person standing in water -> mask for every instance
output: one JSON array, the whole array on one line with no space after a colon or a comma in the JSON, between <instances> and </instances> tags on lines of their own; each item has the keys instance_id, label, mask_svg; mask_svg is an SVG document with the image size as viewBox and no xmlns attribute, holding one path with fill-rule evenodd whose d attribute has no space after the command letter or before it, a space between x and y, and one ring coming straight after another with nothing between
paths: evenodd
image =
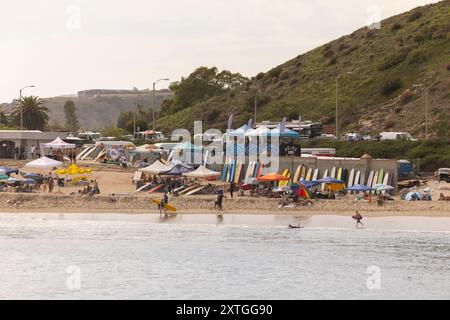
<instances>
[{"instance_id":1,"label":"person standing in water","mask_svg":"<svg viewBox=\"0 0 450 320\"><path fill-rule=\"evenodd\" d=\"M361 214L360 214L358 210L356 210L356 212L355 216L352 217L356 220L356 228L360 227L359 226L359 223L363 228L364 226L364 225L361 221L363 218Z\"/></svg>"}]
</instances>

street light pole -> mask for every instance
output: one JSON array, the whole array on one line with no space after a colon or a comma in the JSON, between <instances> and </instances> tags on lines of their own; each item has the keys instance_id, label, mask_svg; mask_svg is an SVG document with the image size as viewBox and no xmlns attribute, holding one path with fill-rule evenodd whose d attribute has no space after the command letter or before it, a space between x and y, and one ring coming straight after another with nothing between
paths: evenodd
<instances>
[{"instance_id":1,"label":"street light pole","mask_svg":"<svg viewBox=\"0 0 450 320\"><path fill-rule=\"evenodd\" d=\"M155 98L156 92L155 88L157 83L161 81L169 81L169 79L165 78L161 79L160 79L154 82L153 81L153 86L152 103L152 118L153 122L152 126L153 132L153 136L155 136L155 113L156 103Z\"/></svg>"},{"instance_id":2,"label":"street light pole","mask_svg":"<svg viewBox=\"0 0 450 320\"><path fill-rule=\"evenodd\" d=\"M26 86L20 89L19 95L20 99L19 98L20 108L20 130L23 130L23 113L22 96L22 91L26 89L27 88L33 88L36 86L34 85L28 85L30 86Z\"/></svg>"},{"instance_id":3,"label":"street light pole","mask_svg":"<svg viewBox=\"0 0 450 320\"><path fill-rule=\"evenodd\" d=\"M258 96L256 92L255 94L255 104L254 119L255 117L254 122L256 126L257 120L257 110L258 100Z\"/></svg>"},{"instance_id":4,"label":"street light pole","mask_svg":"<svg viewBox=\"0 0 450 320\"><path fill-rule=\"evenodd\" d=\"M425 113L426 129L426 139L428 139L428 94L429 92L427 88L425 96L426 101L425 106Z\"/></svg>"},{"instance_id":5,"label":"street light pole","mask_svg":"<svg viewBox=\"0 0 450 320\"><path fill-rule=\"evenodd\" d=\"M338 79L340 75L336 77L336 84L335 82L336 88L336 94L335 99L336 103L335 112L335 135L338 140L339 140L338 129Z\"/></svg>"}]
</instances>

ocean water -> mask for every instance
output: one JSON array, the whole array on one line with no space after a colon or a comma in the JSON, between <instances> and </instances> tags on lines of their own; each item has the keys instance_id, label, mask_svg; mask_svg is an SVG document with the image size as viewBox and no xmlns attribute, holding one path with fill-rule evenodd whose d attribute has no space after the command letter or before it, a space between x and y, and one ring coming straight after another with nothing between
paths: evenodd
<instances>
[{"instance_id":1,"label":"ocean water","mask_svg":"<svg viewBox=\"0 0 450 320\"><path fill-rule=\"evenodd\" d=\"M257 216L249 217L238 216L176 217L160 220L159 216L91 215L1 215L0 220L0 299L244 299L450 299L450 233L445 231L384 230L379 228L355 230L352 222L348 222L348 227L322 227L319 223L302 218ZM300 222L307 227L300 230L288 229L286 224Z\"/></svg>"}]
</instances>

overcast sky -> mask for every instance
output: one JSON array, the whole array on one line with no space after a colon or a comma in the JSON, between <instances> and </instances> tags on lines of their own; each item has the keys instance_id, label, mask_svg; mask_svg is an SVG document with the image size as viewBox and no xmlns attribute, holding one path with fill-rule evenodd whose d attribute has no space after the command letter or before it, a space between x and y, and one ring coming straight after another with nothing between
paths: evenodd
<instances>
[{"instance_id":1,"label":"overcast sky","mask_svg":"<svg viewBox=\"0 0 450 320\"><path fill-rule=\"evenodd\" d=\"M203 65L239 72L249 77L267 70L317 46L353 31L372 22L409 10L417 6L438 1L424 0L309 0L167 0L163 1L145 0L0 0L0 102L9 102L18 96L20 87L33 84L37 87L29 89L24 93L45 97L75 93L80 90L97 88L130 89L135 86L140 89L149 88L157 78L167 77L174 81Z\"/></svg>"}]
</instances>

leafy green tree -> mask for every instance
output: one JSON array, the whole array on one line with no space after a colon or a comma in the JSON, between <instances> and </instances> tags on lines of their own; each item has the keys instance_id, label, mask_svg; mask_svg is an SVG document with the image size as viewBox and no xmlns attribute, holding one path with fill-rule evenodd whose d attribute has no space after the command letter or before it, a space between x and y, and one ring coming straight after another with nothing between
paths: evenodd
<instances>
[{"instance_id":1,"label":"leafy green tree","mask_svg":"<svg viewBox=\"0 0 450 320\"><path fill-rule=\"evenodd\" d=\"M65 103L64 108L65 115L66 121L66 127L70 132L75 133L79 130L79 123L77 118L76 111L77 110L75 104L72 100L69 100Z\"/></svg>"},{"instance_id":2,"label":"leafy green tree","mask_svg":"<svg viewBox=\"0 0 450 320\"><path fill-rule=\"evenodd\" d=\"M101 131L102 136L107 137L113 137L119 139L123 136L126 135L126 131L124 129L115 127L108 127Z\"/></svg>"},{"instance_id":3,"label":"leafy green tree","mask_svg":"<svg viewBox=\"0 0 450 320\"><path fill-rule=\"evenodd\" d=\"M232 73L228 70L224 70L219 73L217 68L199 67L186 78L182 78L181 81L172 83L170 88L174 93L174 97L164 101L161 107L161 114L164 115L172 114L195 104L200 101L206 100L221 94L229 90L232 90L245 84L249 79L238 73Z\"/></svg>"},{"instance_id":4,"label":"leafy green tree","mask_svg":"<svg viewBox=\"0 0 450 320\"><path fill-rule=\"evenodd\" d=\"M39 97L35 96L30 96L24 97L19 101L19 104L16 109L12 114L13 122L16 126L20 126L20 118L22 113L23 120L23 124L24 128L31 130L44 130L45 127L49 119L48 112L48 108L44 106L43 101Z\"/></svg>"}]
</instances>

